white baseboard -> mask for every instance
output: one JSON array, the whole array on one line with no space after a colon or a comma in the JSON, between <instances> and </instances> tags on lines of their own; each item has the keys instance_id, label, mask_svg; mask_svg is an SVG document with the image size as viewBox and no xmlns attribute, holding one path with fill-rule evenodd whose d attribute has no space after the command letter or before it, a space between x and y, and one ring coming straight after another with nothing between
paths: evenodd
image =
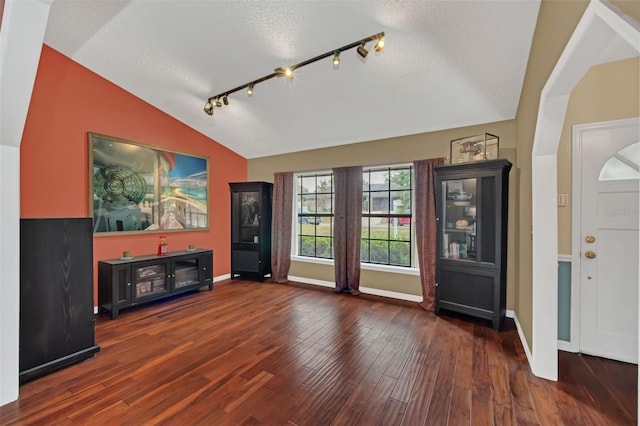
<instances>
[{"instance_id":1,"label":"white baseboard","mask_svg":"<svg viewBox=\"0 0 640 426\"><path fill-rule=\"evenodd\" d=\"M514 311L510 310L506 310L506 316L513 319L515 323L521 342L526 354L530 369L533 371L533 361L531 352L525 337L524 333L518 320L517 316Z\"/></svg>"},{"instance_id":2,"label":"white baseboard","mask_svg":"<svg viewBox=\"0 0 640 426\"><path fill-rule=\"evenodd\" d=\"M229 273L230 274L226 274L214 277L213 280L214 283L217 282L229 279L231 278L231 274Z\"/></svg>"},{"instance_id":3,"label":"white baseboard","mask_svg":"<svg viewBox=\"0 0 640 426\"><path fill-rule=\"evenodd\" d=\"M400 300L416 302L422 302L423 298L420 296L384 290L361 286L359 289L362 293L367 294L391 298ZM295 276L289 276L290 280L302 283L316 285L331 288L335 288L335 282L314 279Z\"/></svg>"},{"instance_id":4,"label":"white baseboard","mask_svg":"<svg viewBox=\"0 0 640 426\"><path fill-rule=\"evenodd\" d=\"M333 282L302 277L294 276L289 276L288 279L292 281L308 284L316 285L324 287L333 288L335 288L335 283Z\"/></svg>"},{"instance_id":5,"label":"white baseboard","mask_svg":"<svg viewBox=\"0 0 640 426\"><path fill-rule=\"evenodd\" d=\"M579 352L579 351L573 348L571 344L571 342L560 340L558 340L558 350L562 350L562 351L575 353Z\"/></svg>"}]
</instances>

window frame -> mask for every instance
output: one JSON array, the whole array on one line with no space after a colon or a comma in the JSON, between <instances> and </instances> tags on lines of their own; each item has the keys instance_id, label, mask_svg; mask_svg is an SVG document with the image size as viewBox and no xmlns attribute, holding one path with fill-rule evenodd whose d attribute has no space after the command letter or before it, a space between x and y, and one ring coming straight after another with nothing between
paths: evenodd
<instances>
[{"instance_id":1,"label":"window frame","mask_svg":"<svg viewBox=\"0 0 640 426\"><path fill-rule=\"evenodd\" d=\"M333 264L333 228L335 191L332 170L321 170L319 171L294 173L294 199L293 206L292 259L313 263L326 264ZM387 241L387 257L386 262L370 261L370 252L366 260L361 260L361 267L364 269L389 271L413 274L417 268L416 260L414 192L415 178L413 164L399 164L363 167L363 178L371 172L409 170L409 183L408 188L391 188L392 182L389 178L386 190L366 190L363 184L363 201L366 194L387 192L389 201L389 205L386 213L366 211L362 211L362 219L370 222L372 218L387 221L387 239L364 237L361 233L361 245L365 241ZM330 194L331 204L330 213L307 212L299 212L305 195L317 196L319 194L325 195ZM330 192L310 192L300 193L302 186L303 178L309 178L314 177L316 191L318 187L317 178L330 175ZM302 233L301 218L305 217L321 218L321 225L329 223L329 236L319 235L317 231L317 226L313 226L313 234ZM409 247L409 264L391 263L391 248L393 242L407 243ZM409 191L410 206L410 213L400 213L392 211L391 205L392 201L391 194ZM409 224L408 239L396 240L392 238L392 228L396 223L392 220L407 219ZM330 239L330 257L317 256L318 237ZM301 253L302 237L314 237L314 255Z\"/></svg>"}]
</instances>

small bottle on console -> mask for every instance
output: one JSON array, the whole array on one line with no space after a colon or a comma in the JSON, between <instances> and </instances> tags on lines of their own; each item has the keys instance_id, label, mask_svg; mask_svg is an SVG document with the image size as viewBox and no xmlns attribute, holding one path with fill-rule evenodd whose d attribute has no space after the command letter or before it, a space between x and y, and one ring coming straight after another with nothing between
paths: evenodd
<instances>
[{"instance_id":1,"label":"small bottle on console","mask_svg":"<svg viewBox=\"0 0 640 426\"><path fill-rule=\"evenodd\" d=\"M167 238L163 236L159 238L158 250L157 254L161 256L169 254L168 253L168 245Z\"/></svg>"}]
</instances>

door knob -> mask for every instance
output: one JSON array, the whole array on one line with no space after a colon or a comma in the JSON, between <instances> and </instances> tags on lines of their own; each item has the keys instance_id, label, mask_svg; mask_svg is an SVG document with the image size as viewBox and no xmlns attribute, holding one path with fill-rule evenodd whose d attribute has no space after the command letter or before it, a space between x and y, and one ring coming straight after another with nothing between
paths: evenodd
<instances>
[{"instance_id":1,"label":"door knob","mask_svg":"<svg viewBox=\"0 0 640 426\"><path fill-rule=\"evenodd\" d=\"M590 250L585 252L585 257L592 259L596 257L596 253L594 251L590 251Z\"/></svg>"},{"instance_id":2,"label":"door knob","mask_svg":"<svg viewBox=\"0 0 640 426\"><path fill-rule=\"evenodd\" d=\"M585 238L586 243L590 243L588 244L594 243L596 239L595 238L593 235L587 235Z\"/></svg>"}]
</instances>

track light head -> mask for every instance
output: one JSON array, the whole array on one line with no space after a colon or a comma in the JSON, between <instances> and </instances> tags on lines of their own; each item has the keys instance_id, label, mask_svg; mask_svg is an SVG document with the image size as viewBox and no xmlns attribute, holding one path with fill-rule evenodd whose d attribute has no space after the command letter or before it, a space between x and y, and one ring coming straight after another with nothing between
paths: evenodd
<instances>
[{"instance_id":1,"label":"track light head","mask_svg":"<svg viewBox=\"0 0 640 426\"><path fill-rule=\"evenodd\" d=\"M209 116L213 116L213 113L214 107L210 100L208 100L205 104L203 109L205 113L209 115Z\"/></svg>"},{"instance_id":2,"label":"track light head","mask_svg":"<svg viewBox=\"0 0 640 426\"><path fill-rule=\"evenodd\" d=\"M293 67L284 67L286 68L279 67L274 70L278 77L283 77L283 76L289 79L290 80L292 80L294 76L293 71Z\"/></svg>"},{"instance_id":3,"label":"track light head","mask_svg":"<svg viewBox=\"0 0 640 426\"><path fill-rule=\"evenodd\" d=\"M249 84L247 88L247 94L248 96L252 96L253 94L253 87L254 87L253 83L251 84Z\"/></svg>"},{"instance_id":4,"label":"track light head","mask_svg":"<svg viewBox=\"0 0 640 426\"><path fill-rule=\"evenodd\" d=\"M373 46L373 51L377 53L379 53L383 51L384 49L384 36L379 36L375 46Z\"/></svg>"},{"instance_id":5,"label":"track light head","mask_svg":"<svg viewBox=\"0 0 640 426\"><path fill-rule=\"evenodd\" d=\"M293 80L293 69L290 67L286 67L284 71L286 77L291 80L292 78Z\"/></svg>"},{"instance_id":6,"label":"track light head","mask_svg":"<svg viewBox=\"0 0 640 426\"><path fill-rule=\"evenodd\" d=\"M357 52L359 56L363 59L365 59L366 58L368 54L368 50L365 48L365 44L363 41L357 48Z\"/></svg>"},{"instance_id":7,"label":"track light head","mask_svg":"<svg viewBox=\"0 0 640 426\"><path fill-rule=\"evenodd\" d=\"M229 105L229 103L227 95L224 95L222 99L222 101L225 106Z\"/></svg>"},{"instance_id":8,"label":"track light head","mask_svg":"<svg viewBox=\"0 0 640 426\"><path fill-rule=\"evenodd\" d=\"M340 64L340 51L335 51L333 58L333 65L334 69L338 69Z\"/></svg>"},{"instance_id":9,"label":"track light head","mask_svg":"<svg viewBox=\"0 0 640 426\"><path fill-rule=\"evenodd\" d=\"M213 105L216 107L221 107L222 105L222 104L219 100L219 98L215 98L215 102L214 100Z\"/></svg>"}]
</instances>

